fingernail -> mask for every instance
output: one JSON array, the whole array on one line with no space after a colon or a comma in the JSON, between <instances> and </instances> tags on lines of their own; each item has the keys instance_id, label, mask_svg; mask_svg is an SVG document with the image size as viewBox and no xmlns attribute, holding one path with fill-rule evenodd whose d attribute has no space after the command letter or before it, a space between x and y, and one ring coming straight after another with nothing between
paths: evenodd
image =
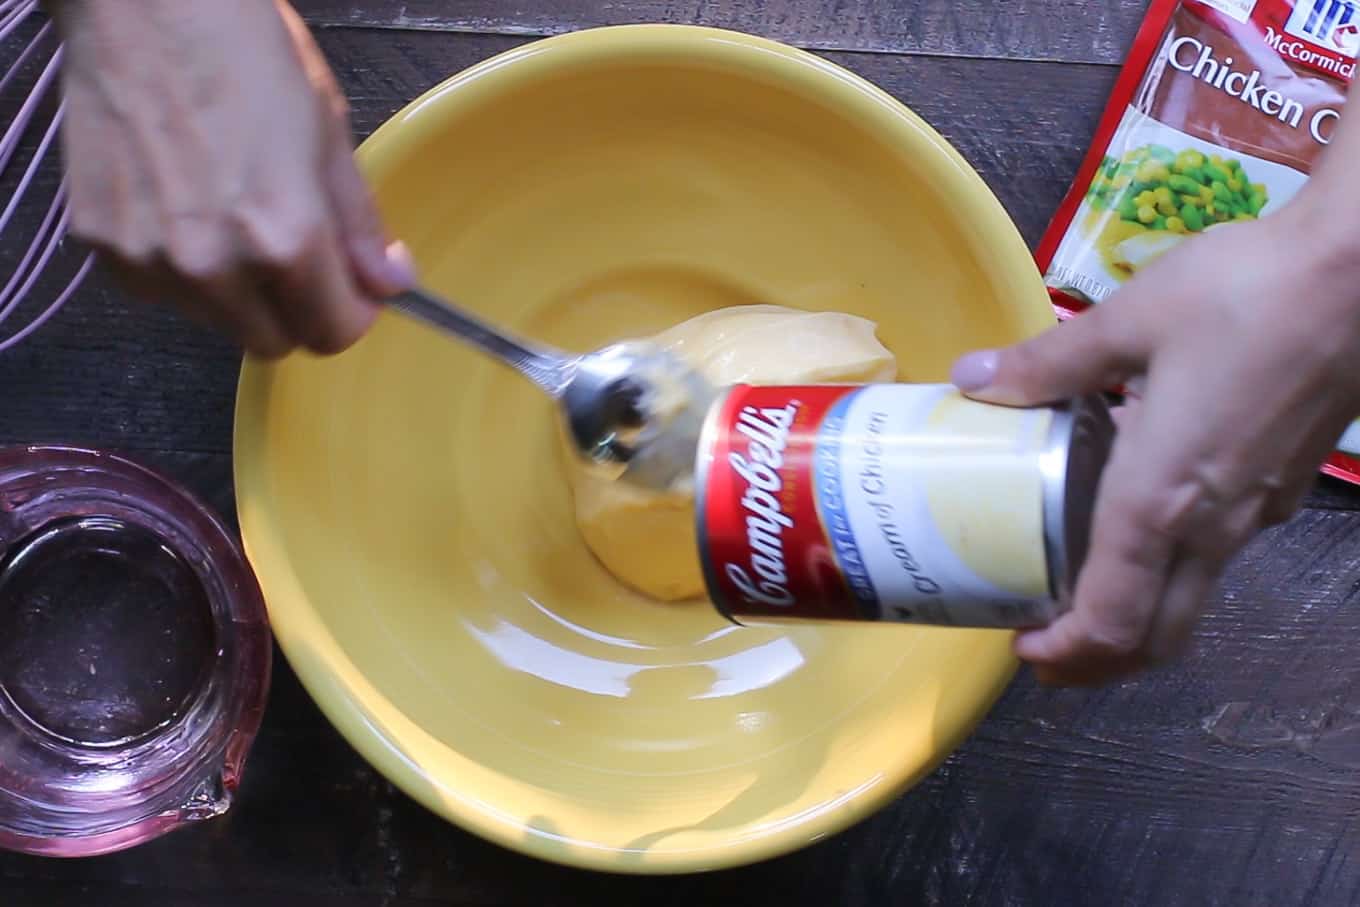
<instances>
[{"instance_id":1,"label":"fingernail","mask_svg":"<svg viewBox=\"0 0 1360 907\"><path fill-rule=\"evenodd\" d=\"M966 392L982 390L993 383L998 369L999 357L997 351L990 350L970 353L959 358L954 365L951 374L952 381L959 390Z\"/></svg>"},{"instance_id":2,"label":"fingernail","mask_svg":"<svg viewBox=\"0 0 1360 907\"><path fill-rule=\"evenodd\" d=\"M386 250L386 269L392 282L404 289L409 288L417 283L418 279L413 257L404 243L398 241L390 244Z\"/></svg>"}]
</instances>

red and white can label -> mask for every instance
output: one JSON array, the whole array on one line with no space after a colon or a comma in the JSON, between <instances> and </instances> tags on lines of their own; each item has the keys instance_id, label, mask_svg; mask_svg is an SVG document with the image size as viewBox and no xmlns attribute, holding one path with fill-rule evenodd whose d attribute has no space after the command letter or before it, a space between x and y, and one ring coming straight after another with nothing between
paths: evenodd
<instances>
[{"instance_id":1,"label":"red and white can label","mask_svg":"<svg viewBox=\"0 0 1360 907\"><path fill-rule=\"evenodd\" d=\"M1039 461L1051 444L1052 410L1003 408L969 401L948 385L889 384L864 386L736 387L718 404L700 448L700 552L712 598L730 616L876 620L1001 627L1040 625L1055 616L1044 519L1044 475Z\"/></svg>"}]
</instances>

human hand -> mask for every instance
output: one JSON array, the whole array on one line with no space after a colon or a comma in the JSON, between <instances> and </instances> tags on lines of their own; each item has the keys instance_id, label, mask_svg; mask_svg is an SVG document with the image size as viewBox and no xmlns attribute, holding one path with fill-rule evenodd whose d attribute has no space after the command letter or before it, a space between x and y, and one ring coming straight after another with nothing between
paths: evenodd
<instances>
[{"instance_id":1,"label":"human hand","mask_svg":"<svg viewBox=\"0 0 1360 907\"><path fill-rule=\"evenodd\" d=\"M1259 531L1292 515L1315 480L1320 466L1360 407L1360 262L1352 232L1328 229L1330 205L1320 186L1275 215L1256 222L1227 225L1186 241L1135 277L1117 295L1044 334L1004 350L969 354L955 364L954 381L966 395L1006 405L1038 405L1129 383L1129 403L1118 412L1119 431L1096 500L1089 556L1077 582L1072 610L1047 627L1018 634L1016 654L1034 665L1042 682L1067 685L1103 683L1169 658L1182 650L1227 562Z\"/></svg>"},{"instance_id":2,"label":"human hand","mask_svg":"<svg viewBox=\"0 0 1360 907\"><path fill-rule=\"evenodd\" d=\"M64 146L69 180L72 233L92 244L132 290L148 299L177 303L192 318L230 334L255 355L275 359L300 346L322 354L340 352L358 339L375 319L378 301L413 283L409 259L400 245L389 246L371 196L353 160L347 104L311 35L290 7L274 0L139 0L132 9L124 0L48 0L63 36Z\"/></svg>"}]
</instances>

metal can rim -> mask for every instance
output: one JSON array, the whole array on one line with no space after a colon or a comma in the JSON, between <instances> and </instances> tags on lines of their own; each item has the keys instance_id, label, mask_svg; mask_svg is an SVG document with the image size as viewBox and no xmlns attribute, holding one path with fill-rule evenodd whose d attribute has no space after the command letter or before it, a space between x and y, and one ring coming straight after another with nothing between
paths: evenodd
<instances>
[{"instance_id":1,"label":"metal can rim","mask_svg":"<svg viewBox=\"0 0 1360 907\"><path fill-rule=\"evenodd\" d=\"M1114 434L1114 425L1108 404L1102 394L1078 397L1054 408L1054 420L1041 461L1044 489L1043 509L1044 541L1048 559L1051 595L1063 611L1070 607L1077 580L1086 560L1095 498Z\"/></svg>"}]
</instances>

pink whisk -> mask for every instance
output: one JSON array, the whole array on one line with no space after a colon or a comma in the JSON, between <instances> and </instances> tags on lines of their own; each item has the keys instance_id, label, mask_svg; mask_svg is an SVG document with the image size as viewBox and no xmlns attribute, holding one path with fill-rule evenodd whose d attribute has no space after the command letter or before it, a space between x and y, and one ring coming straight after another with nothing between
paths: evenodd
<instances>
[{"instance_id":1,"label":"pink whisk","mask_svg":"<svg viewBox=\"0 0 1360 907\"><path fill-rule=\"evenodd\" d=\"M39 10L37 0L0 0L0 103L8 97L23 97L16 114L0 135L0 191L12 186L8 199L0 197L0 244L19 251L12 273L6 274L4 260L0 257L0 352L10 349L39 329L67 302L91 268L94 256L86 252L64 280L57 274L71 259L60 253L69 223L65 179L59 180L49 199L42 190L44 167L59 168L55 145L64 107L56 97L57 74L62 52L52 24ZM31 213L38 226L30 231L23 227L26 218L17 216L20 211Z\"/></svg>"}]
</instances>

